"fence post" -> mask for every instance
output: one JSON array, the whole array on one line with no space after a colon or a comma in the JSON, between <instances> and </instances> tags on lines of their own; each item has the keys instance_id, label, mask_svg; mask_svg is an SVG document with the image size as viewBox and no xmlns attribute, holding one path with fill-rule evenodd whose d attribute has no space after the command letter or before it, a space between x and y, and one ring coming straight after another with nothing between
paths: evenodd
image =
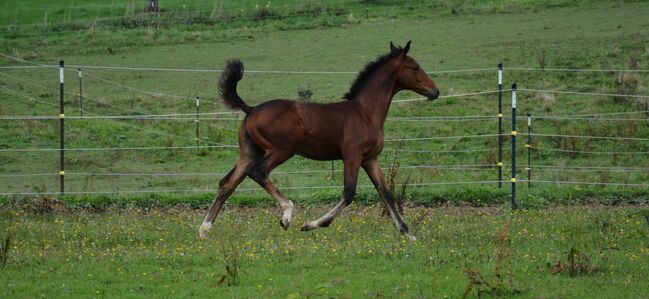
<instances>
[{"instance_id":1,"label":"fence post","mask_svg":"<svg viewBox=\"0 0 649 299\"><path fill-rule=\"evenodd\" d=\"M60 170L59 174L60 178L60 194L63 195L65 191L64 186L64 174L65 176L64 165L65 160L64 157L64 121L65 117L64 112L64 60L60 60L59 64L60 68L59 67L60 89L60 113L59 117L60 121Z\"/></svg>"},{"instance_id":2,"label":"fence post","mask_svg":"<svg viewBox=\"0 0 649 299\"><path fill-rule=\"evenodd\" d=\"M512 89L512 129L511 133L512 141L512 150L511 157L512 161L511 174L511 179L512 197L511 199L512 209L516 209L517 206L516 201L516 180L517 182L516 175L516 137L517 133L516 128L516 92L517 88L516 83L512 83L511 87Z\"/></svg>"},{"instance_id":3,"label":"fence post","mask_svg":"<svg viewBox=\"0 0 649 299\"><path fill-rule=\"evenodd\" d=\"M528 188L531 188L531 115L529 112L527 115L528 132L527 137L527 142L526 146L527 150L527 158L528 158L526 171L527 169L528 183Z\"/></svg>"},{"instance_id":4,"label":"fence post","mask_svg":"<svg viewBox=\"0 0 649 299\"><path fill-rule=\"evenodd\" d=\"M82 83L82 69L80 68L78 69L79 85L79 90L80 108L80 115L83 116L83 102Z\"/></svg>"},{"instance_id":5,"label":"fence post","mask_svg":"<svg viewBox=\"0 0 649 299\"><path fill-rule=\"evenodd\" d=\"M498 187L502 189L502 179L503 165L502 160L503 128L502 119L503 121L502 104L502 70L503 64L499 62L498 67L498 129L498 164L497 162L498 169Z\"/></svg>"},{"instance_id":6,"label":"fence post","mask_svg":"<svg viewBox=\"0 0 649 299\"><path fill-rule=\"evenodd\" d=\"M332 181L335 181L334 168L334 162L335 161L331 160L331 173Z\"/></svg>"},{"instance_id":7,"label":"fence post","mask_svg":"<svg viewBox=\"0 0 649 299\"><path fill-rule=\"evenodd\" d=\"M196 127L196 147L197 155L200 151L199 150L199 128L200 120L199 122L200 110L200 100L199 96L196 96L196 121L195 119Z\"/></svg>"}]
</instances>

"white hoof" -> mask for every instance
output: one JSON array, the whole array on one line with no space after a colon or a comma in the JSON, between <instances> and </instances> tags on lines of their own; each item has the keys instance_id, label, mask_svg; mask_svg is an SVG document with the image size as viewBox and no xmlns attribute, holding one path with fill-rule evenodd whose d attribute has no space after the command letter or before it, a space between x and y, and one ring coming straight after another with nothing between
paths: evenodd
<instances>
[{"instance_id":1,"label":"white hoof","mask_svg":"<svg viewBox=\"0 0 649 299\"><path fill-rule=\"evenodd\" d=\"M318 222L312 221L308 221L304 223L300 230L303 231L307 231L312 230L319 227L317 223Z\"/></svg>"},{"instance_id":2,"label":"white hoof","mask_svg":"<svg viewBox=\"0 0 649 299\"><path fill-rule=\"evenodd\" d=\"M199 229L199 237L201 240L205 240L207 238L207 234L210 229L211 229L212 225L211 223L207 222L203 222Z\"/></svg>"},{"instance_id":3,"label":"white hoof","mask_svg":"<svg viewBox=\"0 0 649 299\"><path fill-rule=\"evenodd\" d=\"M280 206L283 208L282 220L281 218L280 223L281 226L285 231L288 230L292 218L292 214L294 205L292 201L288 200L288 201Z\"/></svg>"},{"instance_id":4,"label":"white hoof","mask_svg":"<svg viewBox=\"0 0 649 299\"><path fill-rule=\"evenodd\" d=\"M286 219L282 219L281 221L280 219L280 226L286 231L288 230L290 222Z\"/></svg>"},{"instance_id":5,"label":"white hoof","mask_svg":"<svg viewBox=\"0 0 649 299\"><path fill-rule=\"evenodd\" d=\"M292 218L293 207L294 207L293 203L290 201L288 202L290 203L283 207L284 209L282 217L282 221L288 228L288 224L291 222Z\"/></svg>"},{"instance_id":6,"label":"white hoof","mask_svg":"<svg viewBox=\"0 0 649 299\"><path fill-rule=\"evenodd\" d=\"M411 241L416 241L417 239L413 234L407 233L404 235Z\"/></svg>"}]
</instances>

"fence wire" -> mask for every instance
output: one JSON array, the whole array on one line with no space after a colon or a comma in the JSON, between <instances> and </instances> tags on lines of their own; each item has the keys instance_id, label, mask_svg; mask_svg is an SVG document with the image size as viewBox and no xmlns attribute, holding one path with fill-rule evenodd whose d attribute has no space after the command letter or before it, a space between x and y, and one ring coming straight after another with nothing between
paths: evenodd
<instances>
[{"instance_id":1,"label":"fence wire","mask_svg":"<svg viewBox=\"0 0 649 299\"><path fill-rule=\"evenodd\" d=\"M520 182L541 183L563 185L561 184L576 185L583 185L604 186L608 186L629 187L649 187L649 184L625 183L619 183L597 182L593 182L571 181L547 180L527 180L521 179Z\"/></svg>"},{"instance_id":2,"label":"fence wire","mask_svg":"<svg viewBox=\"0 0 649 299\"><path fill-rule=\"evenodd\" d=\"M596 96L611 97L634 98L649 98L649 96L643 95L620 94L601 93L589 92L566 91L554 90L529 89L527 88L520 88L517 90L522 91L535 92L556 93L560 94L583 95Z\"/></svg>"},{"instance_id":3,"label":"fence wire","mask_svg":"<svg viewBox=\"0 0 649 299\"><path fill-rule=\"evenodd\" d=\"M108 194L131 194L154 193L210 193L217 192L219 189L172 189L150 190L122 190L100 191L77 191L65 192L65 194L72 195ZM448 182L411 183L407 185L410 187L420 187L428 186L451 185L480 184L494 184L499 181L492 181L484 180L482 181L470 181ZM326 186L321 186L281 187L282 186L277 187L282 190L302 190L325 189L342 189L342 185L332 185ZM1 196L34 195L40 196L45 195L59 195L59 192L2 192ZM242 192L256 192L265 191L260 187L255 188L237 188L237 191ZM372 185L363 184L365 185L358 185L357 188L376 188Z\"/></svg>"},{"instance_id":4,"label":"fence wire","mask_svg":"<svg viewBox=\"0 0 649 299\"><path fill-rule=\"evenodd\" d=\"M593 139L613 140L617 140L640 141L649 141L649 138L633 137L628 137L606 136L598 136L576 135L571 135L555 134L533 133L530 134L526 133L517 133L524 136L528 135L534 137L547 137L570 138Z\"/></svg>"},{"instance_id":5,"label":"fence wire","mask_svg":"<svg viewBox=\"0 0 649 299\"><path fill-rule=\"evenodd\" d=\"M620 172L649 172L649 168L637 167L631 167L609 166L572 166L550 165L531 165L530 167L537 170L544 169L556 171L590 172L597 171ZM522 165L517 168L523 168L529 166Z\"/></svg>"},{"instance_id":6,"label":"fence wire","mask_svg":"<svg viewBox=\"0 0 649 299\"><path fill-rule=\"evenodd\" d=\"M536 150L545 151L559 152L570 153L591 154L602 155L628 155L645 154L649 154L649 151L592 151L574 150L570 150L553 148L549 148L534 146L529 147Z\"/></svg>"},{"instance_id":7,"label":"fence wire","mask_svg":"<svg viewBox=\"0 0 649 299\"><path fill-rule=\"evenodd\" d=\"M210 120L229 121L240 120L240 117L216 117L227 114L243 115L237 111L225 112L158 114L65 116L66 119L149 120ZM549 116L534 116L534 119L553 119L600 121L647 121L649 118L616 118L612 116L639 114L649 114L649 111L620 112ZM649 172L649 168L634 167L529 165L516 168L527 167L542 171L576 171L587 172L600 171L623 172ZM222 72L216 69L162 68L109 66L68 65L68 68L127 71L184 72ZM388 117L389 121L409 121L413 122L430 121L470 121L491 120L499 117L511 119L511 116L479 115L458 115L456 116L409 117ZM196 146L118 147L108 148L67 148L63 151L153 150L172 149L235 148L239 146L226 144L210 143L216 145ZM67 176L122 176L126 177L141 176L220 176L225 172L194 173L112 173L68 172ZM66 192L66 194L115 194L160 193L216 192L216 189L167 189L161 190L87 191ZM500 166L493 164L477 164L475 165L407 165L398 167L402 169L437 169L471 171L496 169ZM195 100L190 96L183 96L156 92L137 88L84 72L87 77L125 89L149 95L169 98ZM507 136L511 134L485 134L450 136L386 138L385 142L420 141ZM636 95L518 88L520 92L540 92L577 95L634 98L649 98L645 95ZM530 146L533 150L590 154L613 155L641 155L649 153L649 151L582 151ZM637 183L615 183L548 180L528 180L535 183L616 186L649 187L649 184ZM533 133L529 136L639 141L648 141L649 138L608 136L589 136ZM304 71L282 70L248 70L247 73L268 74L321 74L325 75L346 74L355 74L359 72L343 71ZM579 69L556 69L506 68L506 70L529 71L600 72L649 72L649 70ZM0 66L0 69L58 68L58 65L49 65L37 63L0 53L0 56L29 65L7 66ZM436 150L391 149L395 151L418 153L461 153L494 151L494 149ZM408 186L424 186L470 184L494 184L500 181L476 181L413 183ZM0 116L0 120L56 120L59 116L37 115ZM440 98L452 98L494 94L513 91L510 88L500 91L493 90L440 96ZM428 73L459 73L496 71L496 68L475 68L458 70L432 71ZM276 172L272 175L322 173L339 173L343 170L316 170ZM4 86L0 86L6 93L26 98L32 101L57 107L58 105L21 94ZM23 149L0 149L0 152L47 151L62 151L58 148L27 148ZM4 174L0 177L23 177L58 176L60 173L35 173L31 174ZM59 192L5 192L0 195L38 195L59 194ZM44 89L53 89L15 76L0 72L1 75ZM325 186L281 187L286 190L340 188L341 186ZM131 126L137 129L162 135L182 138L194 141L194 138L147 130L139 127ZM405 103L428 100L424 97L392 101L395 103ZM238 191L261 191L261 188L243 188ZM360 185L359 188L373 188L373 185ZM200 140L209 144L208 140ZM523 136L527 133L517 133ZM522 179L518 182L528 182ZM115 106L123 110L127 109Z\"/></svg>"},{"instance_id":8,"label":"fence wire","mask_svg":"<svg viewBox=\"0 0 649 299\"><path fill-rule=\"evenodd\" d=\"M139 176L167 176L171 177L176 176L187 176L191 177L210 176L222 176L228 173L226 171L222 171L218 172L198 172L192 173L156 172L125 173L113 172L66 172L66 176L122 176L126 177ZM399 165L397 169L431 169L454 170L490 170L497 166L496 165L486 164L467 165L457 164L447 164L445 165ZM289 171L276 171L271 173L271 176L276 175L291 175L314 174L328 174L345 172L341 169L335 169L331 170L311 170ZM0 177L13 177L46 176L58 176L61 174L52 172L53 173L8 174L0 174ZM381 170L389 170L391 166L382 166Z\"/></svg>"}]
</instances>

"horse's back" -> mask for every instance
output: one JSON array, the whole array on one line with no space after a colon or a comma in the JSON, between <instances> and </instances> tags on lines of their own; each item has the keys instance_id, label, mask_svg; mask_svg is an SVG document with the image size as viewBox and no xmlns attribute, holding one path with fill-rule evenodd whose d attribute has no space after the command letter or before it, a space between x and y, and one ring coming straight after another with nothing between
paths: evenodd
<instances>
[{"instance_id":1,"label":"horse's back","mask_svg":"<svg viewBox=\"0 0 649 299\"><path fill-rule=\"evenodd\" d=\"M329 131L341 129L350 109L349 104L345 102L327 103L311 103L299 102L283 99L278 99L265 102L253 108L247 118L246 123L247 127L273 127L273 129L287 129L296 131L300 131L306 135L319 135L320 130Z\"/></svg>"},{"instance_id":2,"label":"horse's back","mask_svg":"<svg viewBox=\"0 0 649 299\"><path fill-rule=\"evenodd\" d=\"M275 147L285 147L294 142L295 136L301 135L301 131L300 127L295 125L299 122L295 102L287 100L272 100L254 107L246 117L244 126L246 130L255 143L264 149L269 149Z\"/></svg>"},{"instance_id":3,"label":"horse's back","mask_svg":"<svg viewBox=\"0 0 649 299\"><path fill-rule=\"evenodd\" d=\"M340 146L344 122L345 106L343 102L327 104L313 103L306 103L279 99L263 103L253 108L246 118L245 128L252 139L257 145L266 150L279 149L289 150L312 159L325 160L340 158Z\"/></svg>"}]
</instances>

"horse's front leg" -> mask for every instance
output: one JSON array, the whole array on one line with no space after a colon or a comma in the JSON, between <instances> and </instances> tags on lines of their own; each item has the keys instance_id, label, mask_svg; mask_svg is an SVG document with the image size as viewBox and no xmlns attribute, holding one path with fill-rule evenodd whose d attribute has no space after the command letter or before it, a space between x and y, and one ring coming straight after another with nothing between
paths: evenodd
<instances>
[{"instance_id":1,"label":"horse's front leg","mask_svg":"<svg viewBox=\"0 0 649 299\"><path fill-rule=\"evenodd\" d=\"M408 227L403 220L396 207L394 199L392 194L388 188L381 170L379 161L377 156L363 161L362 166L370 178L378 192L381 199L386 205L395 224L400 232L411 240L416 240L415 236L411 234Z\"/></svg>"},{"instance_id":2,"label":"horse's front leg","mask_svg":"<svg viewBox=\"0 0 649 299\"><path fill-rule=\"evenodd\" d=\"M317 220L305 222L300 230L306 231L321 227L328 227L342 210L344 208L350 204L356 193L358 174L362 158L360 156L357 158L344 160L344 191L341 199L330 211Z\"/></svg>"}]
</instances>

